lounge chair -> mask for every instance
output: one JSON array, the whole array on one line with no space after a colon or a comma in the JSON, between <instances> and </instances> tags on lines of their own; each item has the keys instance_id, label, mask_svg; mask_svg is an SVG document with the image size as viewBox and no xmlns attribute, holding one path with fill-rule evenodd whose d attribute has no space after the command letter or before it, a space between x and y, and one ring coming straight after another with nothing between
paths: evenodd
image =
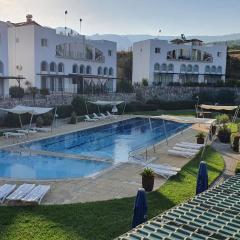
<instances>
[{"instance_id":1,"label":"lounge chair","mask_svg":"<svg viewBox=\"0 0 240 240\"><path fill-rule=\"evenodd\" d=\"M41 128L36 127L32 128L33 131L42 132L50 132L51 130L51 128Z\"/></svg>"},{"instance_id":2,"label":"lounge chair","mask_svg":"<svg viewBox=\"0 0 240 240\"><path fill-rule=\"evenodd\" d=\"M11 201L15 201L20 200L28 194L35 186L35 184L23 184L20 186L12 193L6 198L6 200Z\"/></svg>"},{"instance_id":3,"label":"lounge chair","mask_svg":"<svg viewBox=\"0 0 240 240\"><path fill-rule=\"evenodd\" d=\"M94 119L98 119L99 120L104 118L99 116L95 113L93 113L93 117Z\"/></svg>"},{"instance_id":4,"label":"lounge chair","mask_svg":"<svg viewBox=\"0 0 240 240\"><path fill-rule=\"evenodd\" d=\"M24 133L10 132L4 132L3 134L6 138L13 137L19 137L20 138L25 136L25 134Z\"/></svg>"},{"instance_id":5,"label":"lounge chair","mask_svg":"<svg viewBox=\"0 0 240 240\"><path fill-rule=\"evenodd\" d=\"M193 145L186 144L180 143L179 143L174 146L184 148L187 150L188 149L192 149L199 150L204 146L199 145L201 146Z\"/></svg>"},{"instance_id":6,"label":"lounge chair","mask_svg":"<svg viewBox=\"0 0 240 240\"><path fill-rule=\"evenodd\" d=\"M50 189L50 185L39 185L37 186L33 189L25 196L21 199L21 201L31 203L36 203L40 204L42 200L47 193Z\"/></svg>"},{"instance_id":7,"label":"lounge chair","mask_svg":"<svg viewBox=\"0 0 240 240\"><path fill-rule=\"evenodd\" d=\"M4 184L4 185L0 187L0 203L3 203L8 195L12 193L16 186L14 183L14 185L8 184Z\"/></svg>"},{"instance_id":8,"label":"lounge chair","mask_svg":"<svg viewBox=\"0 0 240 240\"><path fill-rule=\"evenodd\" d=\"M37 131L35 130L28 129L30 130L26 129L19 129L21 130L17 130L17 132L27 134L33 134L37 133Z\"/></svg>"},{"instance_id":9,"label":"lounge chair","mask_svg":"<svg viewBox=\"0 0 240 240\"><path fill-rule=\"evenodd\" d=\"M88 116L90 115L85 115L85 122L94 122L98 120L99 119L93 119Z\"/></svg>"},{"instance_id":10,"label":"lounge chair","mask_svg":"<svg viewBox=\"0 0 240 240\"><path fill-rule=\"evenodd\" d=\"M189 158L193 157L193 156L197 154L187 151L187 148L185 152L183 151L172 150L168 150L168 154L170 155L182 157Z\"/></svg>"},{"instance_id":11,"label":"lounge chair","mask_svg":"<svg viewBox=\"0 0 240 240\"><path fill-rule=\"evenodd\" d=\"M151 163L146 166L154 170L155 169L161 169L170 171L177 172L181 171L181 168L173 167L169 165L157 164L153 164Z\"/></svg>"},{"instance_id":12,"label":"lounge chair","mask_svg":"<svg viewBox=\"0 0 240 240\"><path fill-rule=\"evenodd\" d=\"M104 119L108 118L108 116L107 116L102 113L100 113L100 116Z\"/></svg>"},{"instance_id":13,"label":"lounge chair","mask_svg":"<svg viewBox=\"0 0 240 240\"><path fill-rule=\"evenodd\" d=\"M173 147L173 150L186 152L186 151L190 152L195 153L195 154L199 152L199 150L197 149L188 148L178 147Z\"/></svg>"},{"instance_id":14,"label":"lounge chair","mask_svg":"<svg viewBox=\"0 0 240 240\"><path fill-rule=\"evenodd\" d=\"M167 179L172 176L176 175L178 173L173 171L162 169L153 168L152 170L153 170L155 174L159 175Z\"/></svg>"},{"instance_id":15,"label":"lounge chair","mask_svg":"<svg viewBox=\"0 0 240 240\"><path fill-rule=\"evenodd\" d=\"M200 144L187 142L181 142L181 144L183 144L191 146L196 146L200 148L200 147L204 147L205 145L204 144Z\"/></svg>"},{"instance_id":16,"label":"lounge chair","mask_svg":"<svg viewBox=\"0 0 240 240\"><path fill-rule=\"evenodd\" d=\"M112 115L108 110L106 113L108 117L114 117L113 113Z\"/></svg>"}]
</instances>

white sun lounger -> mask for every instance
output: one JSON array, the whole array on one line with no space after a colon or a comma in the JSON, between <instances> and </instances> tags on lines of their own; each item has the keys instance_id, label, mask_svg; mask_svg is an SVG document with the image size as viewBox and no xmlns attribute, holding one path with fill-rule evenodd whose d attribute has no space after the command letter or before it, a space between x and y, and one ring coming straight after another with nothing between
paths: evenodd
<instances>
[{"instance_id":1,"label":"white sun lounger","mask_svg":"<svg viewBox=\"0 0 240 240\"><path fill-rule=\"evenodd\" d=\"M35 184L23 184L20 186L12 193L6 198L6 200L10 200L10 201L12 200L17 201L15 200L20 200L28 194L35 186Z\"/></svg>"},{"instance_id":2,"label":"white sun lounger","mask_svg":"<svg viewBox=\"0 0 240 240\"><path fill-rule=\"evenodd\" d=\"M93 119L88 116L90 115L85 115L85 122L93 122L97 121L97 119Z\"/></svg>"},{"instance_id":3,"label":"white sun lounger","mask_svg":"<svg viewBox=\"0 0 240 240\"><path fill-rule=\"evenodd\" d=\"M195 155L197 154L190 152L186 150L185 152L183 151L172 150L168 150L168 154L170 155L183 157L190 158L194 156Z\"/></svg>"},{"instance_id":4,"label":"white sun lounger","mask_svg":"<svg viewBox=\"0 0 240 240\"><path fill-rule=\"evenodd\" d=\"M105 119L109 117L110 116L107 116L102 113L100 113L101 117L104 119L105 117Z\"/></svg>"},{"instance_id":5,"label":"white sun lounger","mask_svg":"<svg viewBox=\"0 0 240 240\"><path fill-rule=\"evenodd\" d=\"M50 189L50 185L39 185L37 186L33 189L25 196L21 199L21 201L26 202L32 203L36 203L40 204L42 200L47 193Z\"/></svg>"},{"instance_id":6,"label":"white sun lounger","mask_svg":"<svg viewBox=\"0 0 240 240\"><path fill-rule=\"evenodd\" d=\"M185 148L187 152L188 149L190 149L200 150L203 146L191 145L180 143L178 143L174 146L178 147Z\"/></svg>"},{"instance_id":7,"label":"white sun lounger","mask_svg":"<svg viewBox=\"0 0 240 240\"><path fill-rule=\"evenodd\" d=\"M195 153L195 154L199 152L199 150L197 149L187 148L177 147L173 147L173 150L179 151L183 151L186 152L186 151L190 152Z\"/></svg>"},{"instance_id":8,"label":"white sun lounger","mask_svg":"<svg viewBox=\"0 0 240 240\"><path fill-rule=\"evenodd\" d=\"M181 142L181 144L183 144L191 146L204 147L205 145L204 144L200 144L187 142Z\"/></svg>"},{"instance_id":9,"label":"white sun lounger","mask_svg":"<svg viewBox=\"0 0 240 240\"><path fill-rule=\"evenodd\" d=\"M93 113L93 118L95 119L99 119L99 120L104 118L99 116L95 113Z\"/></svg>"},{"instance_id":10,"label":"white sun lounger","mask_svg":"<svg viewBox=\"0 0 240 240\"><path fill-rule=\"evenodd\" d=\"M106 113L108 117L114 117L113 113L112 115L108 110Z\"/></svg>"},{"instance_id":11,"label":"white sun lounger","mask_svg":"<svg viewBox=\"0 0 240 240\"><path fill-rule=\"evenodd\" d=\"M151 163L146 166L147 167L148 167L154 170L155 169L161 169L170 171L177 172L181 171L181 168L173 167L169 165L157 164L153 164Z\"/></svg>"},{"instance_id":12,"label":"white sun lounger","mask_svg":"<svg viewBox=\"0 0 240 240\"><path fill-rule=\"evenodd\" d=\"M12 193L16 186L14 183L14 185L8 184L4 184L4 185L0 187L0 203L3 203L8 195Z\"/></svg>"},{"instance_id":13,"label":"white sun lounger","mask_svg":"<svg viewBox=\"0 0 240 240\"><path fill-rule=\"evenodd\" d=\"M17 132L27 134L34 134L38 132L35 130L19 129L21 130L17 130Z\"/></svg>"},{"instance_id":14,"label":"white sun lounger","mask_svg":"<svg viewBox=\"0 0 240 240\"><path fill-rule=\"evenodd\" d=\"M159 175L167 179L172 176L176 175L178 173L173 171L163 169L159 169L155 168L153 169L151 170L153 170L155 174Z\"/></svg>"},{"instance_id":15,"label":"white sun lounger","mask_svg":"<svg viewBox=\"0 0 240 240\"><path fill-rule=\"evenodd\" d=\"M6 138L13 137L19 137L20 138L25 136L25 134L23 133L9 132L4 132L3 134Z\"/></svg>"},{"instance_id":16,"label":"white sun lounger","mask_svg":"<svg viewBox=\"0 0 240 240\"><path fill-rule=\"evenodd\" d=\"M39 132L50 132L51 130L51 128L40 128L36 127L31 129Z\"/></svg>"}]
</instances>

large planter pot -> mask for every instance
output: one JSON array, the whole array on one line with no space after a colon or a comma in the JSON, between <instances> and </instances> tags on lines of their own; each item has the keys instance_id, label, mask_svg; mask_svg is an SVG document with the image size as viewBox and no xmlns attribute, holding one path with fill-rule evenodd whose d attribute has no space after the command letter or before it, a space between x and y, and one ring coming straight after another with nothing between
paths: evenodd
<instances>
[{"instance_id":1,"label":"large planter pot","mask_svg":"<svg viewBox=\"0 0 240 240\"><path fill-rule=\"evenodd\" d=\"M231 132L223 131L219 131L218 134L219 141L223 143L230 143Z\"/></svg>"},{"instance_id":2,"label":"large planter pot","mask_svg":"<svg viewBox=\"0 0 240 240\"><path fill-rule=\"evenodd\" d=\"M204 144L204 138L202 138L198 137L197 140L197 144Z\"/></svg>"},{"instance_id":3,"label":"large planter pot","mask_svg":"<svg viewBox=\"0 0 240 240\"><path fill-rule=\"evenodd\" d=\"M154 177L151 177L145 176L143 174L142 179L142 187L146 190L144 191L151 192L153 190L154 182Z\"/></svg>"}]
</instances>

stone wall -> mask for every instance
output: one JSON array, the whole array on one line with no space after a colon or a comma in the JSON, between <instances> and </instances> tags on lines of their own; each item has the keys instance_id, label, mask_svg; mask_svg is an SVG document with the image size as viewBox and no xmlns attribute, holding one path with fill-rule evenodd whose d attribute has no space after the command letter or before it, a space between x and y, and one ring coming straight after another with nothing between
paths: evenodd
<instances>
[{"instance_id":1,"label":"stone wall","mask_svg":"<svg viewBox=\"0 0 240 240\"><path fill-rule=\"evenodd\" d=\"M109 101L112 100L116 100L117 101L122 100L127 102L136 101L136 94L134 93L128 94L124 94L116 93L118 94L90 95L83 95L61 94L53 94L45 97L39 96L34 100L31 97L27 96L20 100L16 99L9 98L2 100L0 100L0 108L11 108L17 105L35 106L42 107L53 107L63 105L70 105L72 100L74 96L80 96L90 101L103 100Z\"/></svg>"},{"instance_id":2,"label":"stone wall","mask_svg":"<svg viewBox=\"0 0 240 240\"><path fill-rule=\"evenodd\" d=\"M238 98L240 97L240 88L222 87L194 87L174 86L168 86L164 87L155 86L151 87L136 87L135 90L137 99L144 102L149 101L147 100L157 99L165 101L179 101L192 100L193 95L197 94L201 91L207 91L214 94L219 91L225 89L231 90L235 92Z\"/></svg>"}]
</instances>

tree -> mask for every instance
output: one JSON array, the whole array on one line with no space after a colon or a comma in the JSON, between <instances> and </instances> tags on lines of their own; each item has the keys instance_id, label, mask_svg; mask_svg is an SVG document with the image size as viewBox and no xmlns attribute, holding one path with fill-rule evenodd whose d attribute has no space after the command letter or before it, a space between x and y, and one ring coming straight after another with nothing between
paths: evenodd
<instances>
[{"instance_id":1,"label":"tree","mask_svg":"<svg viewBox=\"0 0 240 240\"><path fill-rule=\"evenodd\" d=\"M24 94L24 89L22 87L18 86L13 86L9 88L9 93L12 98L19 98L19 99L23 98Z\"/></svg>"},{"instance_id":2,"label":"tree","mask_svg":"<svg viewBox=\"0 0 240 240\"><path fill-rule=\"evenodd\" d=\"M142 85L144 86L148 86L148 79L144 78L142 80Z\"/></svg>"},{"instance_id":3,"label":"tree","mask_svg":"<svg viewBox=\"0 0 240 240\"><path fill-rule=\"evenodd\" d=\"M127 51L129 52L123 51L117 53L117 64L118 62L117 71L117 76L119 79L131 82L132 80L132 57L133 59L132 51Z\"/></svg>"}]
</instances>

